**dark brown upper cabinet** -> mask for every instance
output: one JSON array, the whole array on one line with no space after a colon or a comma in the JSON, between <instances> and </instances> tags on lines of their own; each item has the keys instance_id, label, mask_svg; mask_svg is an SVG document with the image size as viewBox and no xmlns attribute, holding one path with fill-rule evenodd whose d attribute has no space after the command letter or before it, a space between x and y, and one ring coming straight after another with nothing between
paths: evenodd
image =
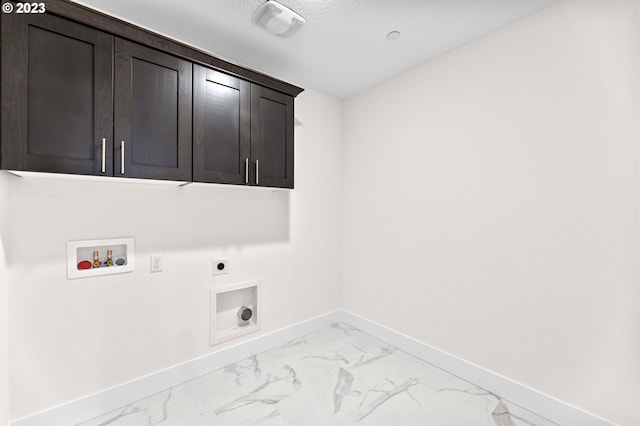
<instances>
[{"instance_id":1,"label":"dark brown upper cabinet","mask_svg":"<svg viewBox=\"0 0 640 426\"><path fill-rule=\"evenodd\" d=\"M193 179L199 182L224 183L293 188L293 97L228 75L205 67L194 65L194 118Z\"/></svg>"},{"instance_id":2,"label":"dark brown upper cabinet","mask_svg":"<svg viewBox=\"0 0 640 426\"><path fill-rule=\"evenodd\" d=\"M67 0L48 0L45 14L1 14L1 90L0 169L203 182L293 188L293 100L303 89L269 76L221 60L196 49Z\"/></svg>"},{"instance_id":3,"label":"dark brown upper cabinet","mask_svg":"<svg viewBox=\"0 0 640 426\"><path fill-rule=\"evenodd\" d=\"M102 152L112 153L113 115L112 74L113 52L113 37L85 26L51 15L7 14L2 16L2 136L1 164L3 169L82 174L98 174L103 168L108 175L112 172L112 155L103 157Z\"/></svg>"},{"instance_id":4,"label":"dark brown upper cabinet","mask_svg":"<svg viewBox=\"0 0 640 426\"><path fill-rule=\"evenodd\" d=\"M115 43L114 127L115 153L115 176L191 181L192 63L128 41L116 38Z\"/></svg>"},{"instance_id":5,"label":"dark brown upper cabinet","mask_svg":"<svg viewBox=\"0 0 640 426\"><path fill-rule=\"evenodd\" d=\"M3 19L2 168L19 170L160 179L191 180L191 100L192 66L189 62L52 15L16 15Z\"/></svg>"},{"instance_id":6,"label":"dark brown upper cabinet","mask_svg":"<svg viewBox=\"0 0 640 426\"><path fill-rule=\"evenodd\" d=\"M199 65L194 65L193 116L193 180L199 182L234 184L250 184L250 94L251 84L243 80Z\"/></svg>"},{"instance_id":7,"label":"dark brown upper cabinet","mask_svg":"<svg viewBox=\"0 0 640 426\"><path fill-rule=\"evenodd\" d=\"M290 188L294 187L294 148L293 144L294 136L294 104L293 97L258 85L252 85L251 94L251 157L254 164L255 184L262 186Z\"/></svg>"}]
</instances>

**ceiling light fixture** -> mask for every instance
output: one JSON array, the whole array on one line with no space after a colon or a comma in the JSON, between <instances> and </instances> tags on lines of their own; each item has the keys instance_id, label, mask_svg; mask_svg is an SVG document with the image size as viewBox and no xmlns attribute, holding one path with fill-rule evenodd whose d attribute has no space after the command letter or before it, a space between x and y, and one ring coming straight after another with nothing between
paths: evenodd
<instances>
[{"instance_id":1,"label":"ceiling light fixture","mask_svg":"<svg viewBox=\"0 0 640 426\"><path fill-rule=\"evenodd\" d=\"M289 37L294 33L305 23L305 19L300 15L285 6L272 0L268 0L259 7L255 12L252 18L252 22L270 33L283 37Z\"/></svg>"}]
</instances>

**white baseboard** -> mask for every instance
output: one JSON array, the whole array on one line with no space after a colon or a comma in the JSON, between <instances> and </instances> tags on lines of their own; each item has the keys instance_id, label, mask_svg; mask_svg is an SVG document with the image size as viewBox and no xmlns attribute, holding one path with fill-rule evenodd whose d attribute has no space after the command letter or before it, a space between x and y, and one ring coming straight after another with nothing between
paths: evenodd
<instances>
[{"instance_id":1,"label":"white baseboard","mask_svg":"<svg viewBox=\"0 0 640 426\"><path fill-rule=\"evenodd\" d=\"M313 332L339 321L344 322L419 358L502 397L507 400L524 407L562 426L615 426L608 421L464 360L345 310L337 310L243 342L169 368L26 417L12 421L11 426L65 426L74 425L182 383L186 382L255 354L280 346L293 339Z\"/></svg>"},{"instance_id":2,"label":"white baseboard","mask_svg":"<svg viewBox=\"0 0 640 426\"><path fill-rule=\"evenodd\" d=\"M388 343L460 378L472 383L513 403L529 410L562 426L615 426L612 422L605 420L571 405L479 366L393 330L345 310L337 311L339 320L353 326L370 335Z\"/></svg>"},{"instance_id":3,"label":"white baseboard","mask_svg":"<svg viewBox=\"0 0 640 426\"><path fill-rule=\"evenodd\" d=\"M11 426L71 426L119 408L185 382L189 381L266 350L281 346L294 339L329 326L338 321L338 311L334 311L242 342L195 359L110 388L11 422Z\"/></svg>"}]
</instances>

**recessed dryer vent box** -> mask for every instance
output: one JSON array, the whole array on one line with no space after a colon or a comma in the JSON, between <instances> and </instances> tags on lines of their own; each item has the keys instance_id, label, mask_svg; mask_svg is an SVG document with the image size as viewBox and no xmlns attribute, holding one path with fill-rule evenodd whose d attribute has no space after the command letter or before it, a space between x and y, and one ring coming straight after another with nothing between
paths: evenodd
<instances>
[{"instance_id":1,"label":"recessed dryer vent box","mask_svg":"<svg viewBox=\"0 0 640 426\"><path fill-rule=\"evenodd\" d=\"M260 317L260 307L261 281L257 280L223 287L210 289L210 346L226 341L260 330L261 326Z\"/></svg>"},{"instance_id":2,"label":"recessed dryer vent box","mask_svg":"<svg viewBox=\"0 0 640 426\"><path fill-rule=\"evenodd\" d=\"M67 242L67 275L68 279L73 279L112 274L131 272L135 269L134 238L118 238L116 239L103 239L71 241Z\"/></svg>"}]
</instances>

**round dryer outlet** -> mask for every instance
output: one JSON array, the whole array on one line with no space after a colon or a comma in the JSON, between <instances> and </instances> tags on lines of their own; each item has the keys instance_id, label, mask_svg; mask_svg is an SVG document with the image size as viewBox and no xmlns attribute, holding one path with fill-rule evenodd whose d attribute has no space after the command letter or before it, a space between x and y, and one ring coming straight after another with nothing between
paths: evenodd
<instances>
[{"instance_id":1,"label":"round dryer outlet","mask_svg":"<svg viewBox=\"0 0 640 426\"><path fill-rule=\"evenodd\" d=\"M214 259L212 262L212 275L217 275L228 274L229 272L229 260L228 258L224 258L222 259Z\"/></svg>"}]
</instances>

